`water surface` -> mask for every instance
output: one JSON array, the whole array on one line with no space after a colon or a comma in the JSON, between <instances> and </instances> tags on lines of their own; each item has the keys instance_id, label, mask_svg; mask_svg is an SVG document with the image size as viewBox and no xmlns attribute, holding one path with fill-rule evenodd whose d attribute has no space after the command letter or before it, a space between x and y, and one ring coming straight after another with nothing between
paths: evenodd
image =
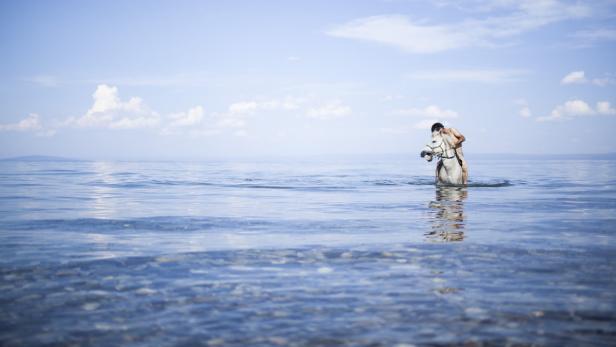
<instances>
[{"instance_id":1,"label":"water surface","mask_svg":"<svg viewBox=\"0 0 616 347\"><path fill-rule=\"evenodd\" d=\"M466 188L436 188L433 183L433 166L412 158L389 158L381 160L336 160L236 162L0 162L0 343L9 346L55 345L128 346L177 345L245 346L250 345L328 346L485 345L611 345L616 339L616 191L616 160L471 160L471 184Z\"/></svg>"}]
</instances>

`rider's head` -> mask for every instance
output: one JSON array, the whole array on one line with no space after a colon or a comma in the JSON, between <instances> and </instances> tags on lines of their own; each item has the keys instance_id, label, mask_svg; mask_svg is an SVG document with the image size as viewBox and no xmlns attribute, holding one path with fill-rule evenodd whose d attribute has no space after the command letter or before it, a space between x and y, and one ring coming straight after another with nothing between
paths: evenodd
<instances>
[{"instance_id":1,"label":"rider's head","mask_svg":"<svg viewBox=\"0 0 616 347\"><path fill-rule=\"evenodd\" d=\"M431 132L439 131L440 130L444 128L443 124L442 124L438 122L436 123L434 123L431 128Z\"/></svg>"}]
</instances>

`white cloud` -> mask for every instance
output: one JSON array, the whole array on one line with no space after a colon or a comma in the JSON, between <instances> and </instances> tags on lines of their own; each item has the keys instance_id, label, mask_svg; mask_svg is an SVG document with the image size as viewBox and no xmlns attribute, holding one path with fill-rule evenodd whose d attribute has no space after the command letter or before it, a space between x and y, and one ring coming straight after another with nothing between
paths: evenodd
<instances>
[{"instance_id":1,"label":"white cloud","mask_svg":"<svg viewBox=\"0 0 616 347\"><path fill-rule=\"evenodd\" d=\"M565 85L566 84L580 84L588 82L588 81L585 77L585 72L583 71L573 71L565 76L561 81L561 84Z\"/></svg>"},{"instance_id":2,"label":"white cloud","mask_svg":"<svg viewBox=\"0 0 616 347\"><path fill-rule=\"evenodd\" d=\"M574 100L565 102L565 104L557 106L553 111L551 115L552 117L557 118L567 117L580 116L592 115L594 112L590 106L585 102L581 100Z\"/></svg>"},{"instance_id":3,"label":"white cloud","mask_svg":"<svg viewBox=\"0 0 616 347\"><path fill-rule=\"evenodd\" d=\"M434 105L430 105L424 108L413 108L397 110L395 112L396 114L408 116L429 118L434 119L447 119L456 118L459 116L457 112L452 110L443 109L438 106Z\"/></svg>"},{"instance_id":4,"label":"white cloud","mask_svg":"<svg viewBox=\"0 0 616 347\"><path fill-rule=\"evenodd\" d=\"M456 32L446 26L433 25L435 26L419 25L411 22L407 17L399 15L384 15L357 19L330 30L327 34L336 37L372 41L400 48L408 52L415 53L433 53L455 48L466 46L470 44L468 36L461 32Z\"/></svg>"},{"instance_id":5,"label":"white cloud","mask_svg":"<svg viewBox=\"0 0 616 347\"><path fill-rule=\"evenodd\" d=\"M113 87L103 84L97 86L96 90L93 94L94 103L84 116L78 117L71 117L64 124L77 127L102 127L114 129L128 129L150 127L154 127L160 124L160 118L156 112L152 111L146 106L141 98L133 97L126 101L122 101L119 96L117 87Z\"/></svg>"},{"instance_id":6,"label":"white cloud","mask_svg":"<svg viewBox=\"0 0 616 347\"><path fill-rule=\"evenodd\" d=\"M43 129L38 114L31 113L25 118L16 123L0 124L0 131L37 131Z\"/></svg>"},{"instance_id":7,"label":"white cloud","mask_svg":"<svg viewBox=\"0 0 616 347\"><path fill-rule=\"evenodd\" d=\"M435 53L458 48L469 47L501 45L504 40L539 28L549 24L570 19L585 17L590 14L590 9L583 5L567 4L554 0L537 1L530 0L526 1L499 1L498 5L489 10L496 15L475 19L467 19L456 23L436 24L427 24L423 21L414 21L403 15L382 15L356 19L329 30L326 34L336 37L371 41L395 47L411 53ZM499 15L505 10L509 11L509 15Z\"/></svg>"},{"instance_id":8,"label":"white cloud","mask_svg":"<svg viewBox=\"0 0 616 347\"><path fill-rule=\"evenodd\" d=\"M409 78L418 80L456 82L468 82L491 83L499 83L520 81L528 72L527 70L517 69L446 69L442 70L431 70L414 72L408 75Z\"/></svg>"},{"instance_id":9,"label":"white cloud","mask_svg":"<svg viewBox=\"0 0 616 347\"><path fill-rule=\"evenodd\" d=\"M612 108L609 102L604 101L602 102L598 102L597 105L597 111L599 114L606 115L616 115L616 109Z\"/></svg>"},{"instance_id":10,"label":"white cloud","mask_svg":"<svg viewBox=\"0 0 616 347\"><path fill-rule=\"evenodd\" d=\"M34 132L38 136L52 136L57 132L53 129L46 129L43 125L38 114L32 113L25 118L15 123L0 124L0 131L7 131L30 132Z\"/></svg>"},{"instance_id":11,"label":"white cloud","mask_svg":"<svg viewBox=\"0 0 616 347\"><path fill-rule=\"evenodd\" d=\"M197 125L202 121L204 115L204 111L202 106L196 106L191 108L186 112L182 112L169 115L170 120L169 126L174 127L189 127Z\"/></svg>"},{"instance_id":12,"label":"white cloud","mask_svg":"<svg viewBox=\"0 0 616 347\"><path fill-rule=\"evenodd\" d=\"M613 76L608 74L603 77L599 77L590 79L586 78L584 71L573 71L565 76L561 81L561 84L565 85L568 84L584 84L591 83L594 85L603 87L611 84L615 84L616 80Z\"/></svg>"},{"instance_id":13,"label":"white cloud","mask_svg":"<svg viewBox=\"0 0 616 347\"><path fill-rule=\"evenodd\" d=\"M202 106L195 106L185 111L170 114L163 117L148 107L140 97L133 97L127 100L122 100L117 87L100 84L92 95L93 101L92 105L83 116L67 118L57 123L56 128L68 127L77 128L93 127L108 129L125 129L154 128L159 129L162 135L204 135L208 136L226 132L239 136L247 136L248 118L261 111L294 111L298 114L305 114L310 117L324 119L342 117L351 113L351 108L337 101L328 103L320 107L310 109L304 108L308 99L293 97L274 99L240 101L229 105L226 112L218 113L211 113L207 119ZM55 133L55 129L44 129L37 115L32 115L17 123L0 125L0 131L13 130L17 131L36 130L41 135L50 135Z\"/></svg>"},{"instance_id":14,"label":"white cloud","mask_svg":"<svg viewBox=\"0 0 616 347\"><path fill-rule=\"evenodd\" d=\"M551 121L572 119L576 117L584 117L596 115L616 115L616 109L612 108L609 102L605 101L598 102L595 110L587 102L577 99L579 100L574 100L568 101L561 105L559 105L553 110L549 116L539 117L536 121Z\"/></svg>"},{"instance_id":15,"label":"white cloud","mask_svg":"<svg viewBox=\"0 0 616 347\"><path fill-rule=\"evenodd\" d=\"M524 118L528 118L532 117L532 112L531 112L529 107L528 106L524 106L520 109L519 114L520 116Z\"/></svg>"},{"instance_id":16,"label":"white cloud","mask_svg":"<svg viewBox=\"0 0 616 347\"><path fill-rule=\"evenodd\" d=\"M326 120L344 117L349 115L352 113L352 109L347 105L342 104L340 101L332 101L321 106L307 110L306 115L311 118Z\"/></svg>"},{"instance_id":17,"label":"white cloud","mask_svg":"<svg viewBox=\"0 0 616 347\"><path fill-rule=\"evenodd\" d=\"M526 100L524 99L519 99L515 101L521 108L519 112L519 115L524 118L528 118L532 117L532 113L530 109Z\"/></svg>"},{"instance_id":18,"label":"white cloud","mask_svg":"<svg viewBox=\"0 0 616 347\"><path fill-rule=\"evenodd\" d=\"M248 125L247 118L263 111L290 111L299 109L302 104L306 101L302 98L291 97L263 100L247 100L235 102L228 106L227 111L223 113L214 113L215 121L211 126L214 133L219 133L226 129L234 130L233 135L242 137L247 135L246 129Z\"/></svg>"},{"instance_id":19,"label":"white cloud","mask_svg":"<svg viewBox=\"0 0 616 347\"><path fill-rule=\"evenodd\" d=\"M168 115L167 117L169 120L165 127L162 127L161 134L166 135L177 134L181 134L184 129L188 129L192 131L199 130L203 130L199 128L204 118L204 111L202 106L196 106L191 108L185 112L180 112Z\"/></svg>"}]
</instances>

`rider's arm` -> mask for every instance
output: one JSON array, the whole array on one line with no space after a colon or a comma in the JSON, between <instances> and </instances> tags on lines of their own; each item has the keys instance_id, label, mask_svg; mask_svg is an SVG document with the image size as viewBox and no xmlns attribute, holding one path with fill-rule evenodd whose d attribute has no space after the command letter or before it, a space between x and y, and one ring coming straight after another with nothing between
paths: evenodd
<instances>
[{"instance_id":1,"label":"rider's arm","mask_svg":"<svg viewBox=\"0 0 616 347\"><path fill-rule=\"evenodd\" d=\"M452 135L455 139L454 147L458 147L461 143L465 141L465 136L458 131L454 128L449 128L448 131L449 129L448 133Z\"/></svg>"}]
</instances>

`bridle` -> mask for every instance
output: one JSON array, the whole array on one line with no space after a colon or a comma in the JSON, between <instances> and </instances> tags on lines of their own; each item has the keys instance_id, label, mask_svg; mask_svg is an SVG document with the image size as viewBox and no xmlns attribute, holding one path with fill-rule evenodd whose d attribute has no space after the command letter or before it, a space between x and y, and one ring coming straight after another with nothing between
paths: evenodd
<instances>
[{"instance_id":1,"label":"bridle","mask_svg":"<svg viewBox=\"0 0 616 347\"><path fill-rule=\"evenodd\" d=\"M441 140L438 146L431 146L430 144L426 145L432 150L432 153L434 153L434 149L439 148L443 151L442 152L441 154L437 154L436 156L441 158L442 159L451 159L456 158L456 155L455 150L453 147L445 148L443 145L445 141L441 138ZM454 152L452 156L446 156L448 150L453 150Z\"/></svg>"}]
</instances>

